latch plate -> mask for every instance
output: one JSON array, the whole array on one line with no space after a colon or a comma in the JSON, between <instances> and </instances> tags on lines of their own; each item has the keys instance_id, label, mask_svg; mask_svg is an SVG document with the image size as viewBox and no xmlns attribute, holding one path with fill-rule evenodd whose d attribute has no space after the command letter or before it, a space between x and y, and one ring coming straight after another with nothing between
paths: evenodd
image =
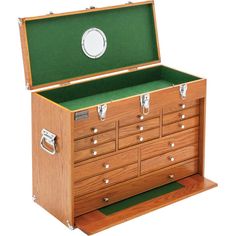
<instances>
[{"instance_id":1,"label":"latch plate","mask_svg":"<svg viewBox=\"0 0 236 236\"><path fill-rule=\"evenodd\" d=\"M182 99L185 99L187 95L187 84L185 83L183 84L181 84L179 89L180 95Z\"/></svg>"},{"instance_id":2,"label":"latch plate","mask_svg":"<svg viewBox=\"0 0 236 236\"><path fill-rule=\"evenodd\" d=\"M107 104L101 104L103 105L99 105L98 108L98 114L100 118L101 121L104 121L106 117L107 108Z\"/></svg>"},{"instance_id":3,"label":"latch plate","mask_svg":"<svg viewBox=\"0 0 236 236\"><path fill-rule=\"evenodd\" d=\"M55 155L56 151L56 135L45 129L42 129L41 133L42 135L40 142L40 147L45 151L51 155ZM50 145L51 147L52 145L52 150L49 150L45 145L46 143Z\"/></svg>"},{"instance_id":4,"label":"latch plate","mask_svg":"<svg viewBox=\"0 0 236 236\"><path fill-rule=\"evenodd\" d=\"M148 94L144 94L140 96L140 101L142 109L142 113L145 115L147 115L149 113L150 107L150 94L146 93Z\"/></svg>"}]
</instances>

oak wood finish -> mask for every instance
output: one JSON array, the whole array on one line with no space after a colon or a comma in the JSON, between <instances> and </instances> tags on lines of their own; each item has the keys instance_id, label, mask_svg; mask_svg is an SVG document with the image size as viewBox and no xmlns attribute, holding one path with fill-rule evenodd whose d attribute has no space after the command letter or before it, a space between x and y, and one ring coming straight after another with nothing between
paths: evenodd
<instances>
[{"instance_id":1,"label":"oak wood finish","mask_svg":"<svg viewBox=\"0 0 236 236\"><path fill-rule=\"evenodd\" d=\"M163 125L166 125L180 121L182 121L198 115L199 115L199 106L195 106L188 109L184 109L180 111L177 112L164 115L163 116Z\"/></svg>"},{"instance_id":2,"label":"oak wood finish","mask_svg":"<svg viewBox=\"0 0 236 236\"><path fill-rule=\"evenodd\" d=\"M198 169L198 162L195 158L193 160L181 163L152 173L148 175L136 178L128 183L130 184L125 183L125 182L115 186L95 193L96 194L91 194L75 199L75 216L78 216L88 212L102 207L132 196L151 189L177 180L197 173ZM107 203L103 200L108 197L109 201ZM174 178L170 178L169 175L174 175Z\"/></svg>"},{"instance_id":3,"label":"oak wood finish","mask_svg":"<svg viewBox=\"0 0 236 236\"><path fill-rule=\"evenodd\" d=\"M120 138L119 141L119 149L122 149L126 147L139 144L150 140L155 139L160 137L160 128L154 128L154 129L143 132L142 132L139 134L132 135L124 138Z\"/></svg>"},{"instance_id":4,"label":"oak wood finish","mask_svg":"<svg viewBox=\"0 0 236 236\"><path fill-rule=\"evenodd\" d=\"M81 181L75 183L74 187L74 191L75 197L80 196L87 194L91 192L95 192L98 190L112 186L118 183L123 182L132 178L133 178L137 177L138 173L137 167L138 167L137 163L130 165L128 165L123 167L103 174Z\"/></svg>"},{"instance_id":5,"label":"oak wood finish","mask_svg":"<svg viewBox=\"0 0 236 236\"><path fill-rule=\"evenodd\" d=\"M56 217L62 222L67 225L67 219L72 226L74 221L73 210L73 196L72 185L73 181L72 170L73 167L72 154L73 141L71 133L71 113L69 113L57 106L48 102L40 96L32 92L32 153L33 175L33 194L36 198L36 202ZM44 127L45 128L57 135L57 153L53 156L40 149L41 131Z\"/></svg>"},{"instance_id":6,"label":"oak wood finish","mask_svg":"<svg viewBox=\"0 0 236 236\"><path fill-rule=\"evenodd\" d=\"M199 135L199 128L197 127L198 128L193 128L173 135L167 136L158 140L148 143L148 145L143 145L141 148L141 159L143 160L168 152L187 146L196 143L198 143ZM171 144L175 144L172 148Z\"/></svg>"},{"instance_id":7,"label":"oak wood finish","mask_svg":"<svg viewBox=\"0 0 236 236\"><path fill-rule=\"evenodd\" d=\"M89 137L78 140L75 141L74 146L75 151L77 151L88 148L93 148L97 146L98 145L109 142L110 141L114 141L116 138L116 132L117 131L113 130L111 131L110 131L96 135Z\"/></svg>"},{"instance_id":8,"label":"oak wood finish","mask_svg":"<svg viewBox=\"0 0 236 236\"><path fill-rule=\"evenodd\" d=\"M176 202L182 200L186 198L213 188L217 186L217 184L197 174L180 180L178 182L184 185L184 188L179 189L161 196L120 211L109 216L106 216L97 210L88 213L81 216L75 218L75 225L88 235L94 234L98 232L106 229L113 226L124 222L158 209Z\"/></svg>"},{"instance_id":9,"label":"oak wood finish","mask_svg":"<svg viewBox=\"0 0 236 236\"><path fill-rule=\"evenodd\" d=\"M119 168L123 166L126 166L130 164L137 163L138 161L138 148L130 150L115 155L109 156L105 158L91 162L91 163L80 165L75 165L74 172L74 180L77 181L81 180L101 174L106 173L115 169Z\"/></svg>"},{"instance_id":10,"label":"oak wood finish","mask_svg":"<svg viewBox=\"0 0 236 236\"><path fill-rule=\"evenodd\" d=\"M169 135L175 133L180 132L187 129L195 127L199 125L199 118L197 115L196 117L190 118L182 121L167 125L163 126L163 130L162 132L163 136Z\"/></svg>"},{"instance_id":11,"label":"oak wood finish","mask_svg":"<svg viewBox=\"0 0 236 236\"><path fill-rule=\"evenodd\" d=\"M121 127L119 130L119 136L120 138L128 136L133 134L142 133L144 131L152 129L160 126L160 117L144 121L137 124L137 123L124 127Z\"/></svg>"},{"instance_id":12,"label":"oak wood finish","mask_svg":"<svg viewBox=\"0 0 236 236\"><path fill-rule=\"evenodd\" d=\"M146 174L159 169L164 168L189 159L196 157L198 157L198 145L196 144L189 146L179 149L175 151L169 152L165 154L149 159L146 160L141 162L141 175Z\"/></svg>"}]
</instances>

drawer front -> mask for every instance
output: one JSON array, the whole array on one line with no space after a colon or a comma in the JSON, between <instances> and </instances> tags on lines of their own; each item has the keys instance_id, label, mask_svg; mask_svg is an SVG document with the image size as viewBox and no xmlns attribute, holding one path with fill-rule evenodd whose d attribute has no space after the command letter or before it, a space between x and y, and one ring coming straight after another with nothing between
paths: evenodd
<instances>
[{"instance_id":1,"label":"drawer front","mask_svg":"<svg viewBox=\"0 0 236 236\"><path fill-rule=\"evenodd\" d=\"M184 110L173 113L168 114L164 115L163 116L163 125L165 125L180 121L185 120L192 117L199 115L199 106L195 106L188 109L184 109Z\"/></svg>"},{"instance_id":2,"label":"drawer front","mask_svg":"<svg viewBox=\"0 0 236 236\"><path fill-rule=\"evenodd\" d=\"M199 125L199 117L197 116L195 117L178 122L164 126L163 125L163 130L162 132L163 136L164 136L178 132L191 128L195 127Z\"/></svg>"},{"instance_id":3,"label":"drawer front","mask_svg":"<svg viewBox=\"0 0 236 236\"><path fill-rule=\"evenodd\" d=\"M103 132L115 129L115 122L106 122L106 121L99 123L97 123L93 125L90 124L89 126L83 125L80 124L80 121L76 121L78 122L75 122L74 137L74 139L77 139L93 135L103 133Z\"/></svg>"},{"instance_id":4,"label":"drawer front","mask_svg":"<svg viewBox=\"0 0 236 236\"><path fill-rule=\"evenodd\" d=\"M160 129L158 128L156 128L145 132L143 132L139 134L128 136L129 137L119 139L119 149L120 149L134 145L135 145L157 138L161 137L160 136Z\"/></svg>"},{"instance_id":5,"label":"drawer front","mask_svg":"<svg viewBox=\"0 0 236 236\"><path fill-rule=\"evenodd\" d=\"M198 157L198 145L196 144L194 145L193 145L180 149L149 159L141 162L141 175L146 174L169 166L192 158Z\"/></svg>"},{"instance_id":6,"label":"drawer front","mask_svg":"<svg viewBox=\"0 0 236 236\"><path fill-rule=\"evenodd\" d=\"M198 164L197 160L193 160L188 162L181 165L178 164L173 166L170 168L166 168L162 170L156 172L151 175L146 176L133 181L128 184L120 184L111 188L100 191L95 194L92 194L75 199L75 217L91 211L108 205L113 203L124 199L138 194L149 190L156 187L178 180L197 173L198 169Z\"/></svg>"},{"instance_id":7,"label":"drawer front","mask_svg":"<svg viewBox=\"0 0 236 236\"><path fill-rule=\"evenodd\" d=\"M120 138L128 136L134 134L140 133L144 131L152 129L160 126L160 117L156 118L141 122L127 126L123 127L119 129L119 136Z\"/></svg>"},{"instance_id":8,"label":"drawer front","mask_svg":"<svg viewBox=\"0 0 236 236\"><path fill-rule=\"evenodd\" d=\"M96 158L98 156L102 155L115 151L115 141L111 142L97 146L96 147L83 150L75 152L74 153L74 162L78 162L86 160L92 158Z\"/></svg>"},{"instance_id":9,"label":"drawer front","mask_svg":"<svg viewBox=\"0 0 236 236\"><path fill-rule=\"evenodd\" d=\"M115 130L112 130L110 131L96 135L78 140L77 139L74 143L74 147L75 151L81 150L87 148L92 148L97 146L98 145L111 141L115 140L116 136L116 134Z\"/></svg>"},{"instance_id":10,"label":"drawer front","mask_svg":"<svg viewBox=\"0 0 236 236\"><path fill-rule=\"evenodd\" d=\"M175 112L184 110L194 106L199 105L199 100L194 100L192 101L184 102L184 101L180 103L174 103L163 107L163 114L166 114Z\"/></svg>"},{"instance_id":11,"label":"drawer front","mask_svg":"<svg viewBox=\"0 0 236 236\"><path fill-rule=\"evenodd\" d=\"M75 181L77 181L95 176L99 174L106 173L112 170L119 168L123 166L128 166L126 165L132 164L138 161L138 149L131 149L133 150L126 151L122 153L110 156L84 165L76 166L74 170L74 177Z\"/></svg>"},{"instance_id":12,"label":"drawer front","mask_svg":"<svg viewBox=\"0 0 236 236\"><path fill-rule=\"evenodd\" d=\"M142 160L157 156L161 154L175 150L196 143L198 143L198 137L199 131L198 126L197 128L193 128L167 137L162 138L146 145L141 146L141 158Z\"/></svg>"},{"instance_id":13,"label":"drawer front","mask_svg":"<svg viewBox=\"0 0 236 236\"><path fill-rule=\"evenodd\" d=\"M79 196L84 195L91 192L94 192L100 189L106 188L115 184L137 177L138 173L138 165L136 162L135 164L129 165L122 168L117 169L98 176L93 177L80 182L75 183L75 185L74 192L75 196Z\"/></svg>"}]
</instances>

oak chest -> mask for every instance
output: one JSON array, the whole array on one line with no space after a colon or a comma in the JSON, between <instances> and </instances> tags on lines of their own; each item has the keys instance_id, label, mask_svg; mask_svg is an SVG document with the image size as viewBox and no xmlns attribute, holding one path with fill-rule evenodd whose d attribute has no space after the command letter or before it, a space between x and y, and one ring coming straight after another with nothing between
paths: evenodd
<instances>
[{"instance_id":1,"label":"oak chest","mask_svg":"<svg viewBox=\"0 0 236 236\"><path fill-rule=\"evenodd\" d=\"M155 8L153 0L103 8L90 8L82 11L19 19L27 89L32 89L32 149L33 171L33 197L36 202L70 228L80 228L89 235L111 226L216 186L216 184L204 178L204 150L206 95L206 80L162 65L160 56L155 16ZM157 191L165 192L155 197ZM129 205L132 201L137 203Z\"/></svg>"}]
</instances>

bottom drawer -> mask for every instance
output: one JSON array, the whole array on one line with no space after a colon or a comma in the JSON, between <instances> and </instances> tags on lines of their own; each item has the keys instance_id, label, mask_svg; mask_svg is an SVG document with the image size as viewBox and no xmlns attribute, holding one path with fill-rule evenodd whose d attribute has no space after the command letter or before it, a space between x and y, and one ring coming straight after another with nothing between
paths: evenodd
<instances>
[{"instance_id":1,"label":"bottom drawer","mask_svg":"<svg viewBox=\"0 0 236 236\"><path fill-rule=\"evenodd\" d=\"M191 159L193 160L186 161L172 166L153 173L147 176L143 177L137 178L133 181L128 183L123 183L116 186L102 191L96 192L96 194L91 194L75 199L75 217L91 211L108 205L113 203L124 199L138 194L159 186L178 180L197 173L198 171L198 159Z\"/></svg>"}]
</instances>

